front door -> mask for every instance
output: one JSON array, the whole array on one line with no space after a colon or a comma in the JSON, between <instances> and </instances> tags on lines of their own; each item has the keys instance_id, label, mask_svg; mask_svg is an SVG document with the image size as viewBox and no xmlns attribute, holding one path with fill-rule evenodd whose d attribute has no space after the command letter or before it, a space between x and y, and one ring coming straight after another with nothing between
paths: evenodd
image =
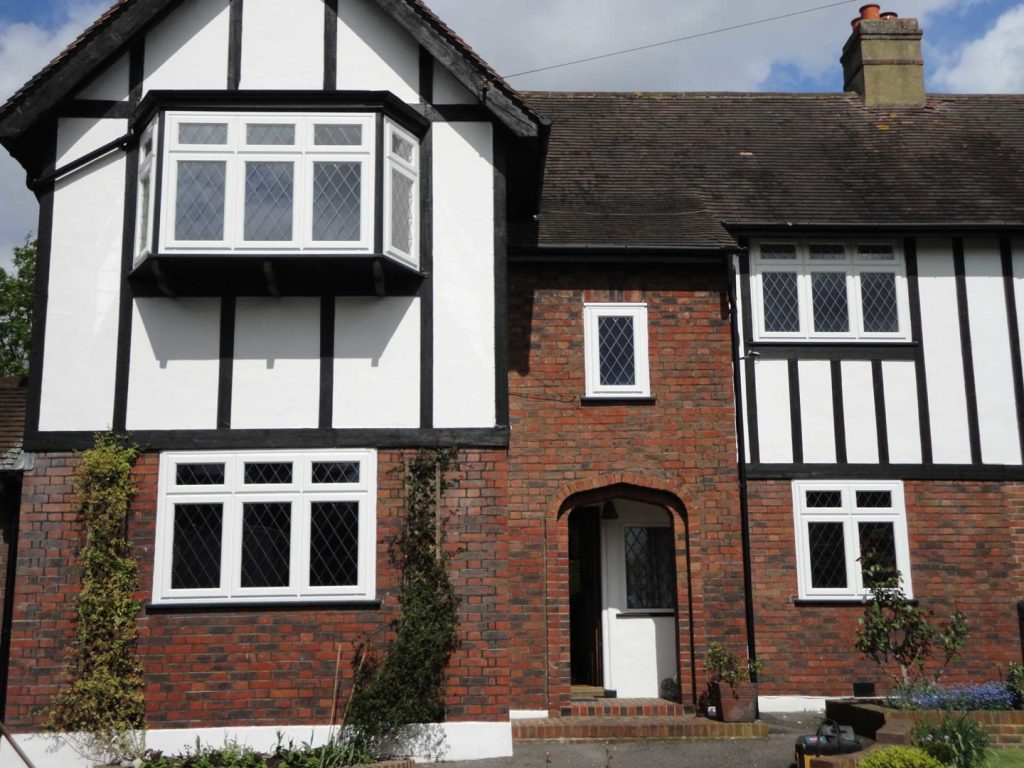
<instances>
[{"instance_id":1,"label":"front door","mask_svg":"<svg viewBox=\"0 0 1024 768\"><path fill-rule=\"evenodd\" d=\"M571 683L577 686L603 687L601 639L601 563L599 514L597 507L585 507L573 511L569 518L570 627Z\"/></svg>"},{"instance_id":2,"label":"front door","mask_svg":"<svg viewBox=\"0 0 1024 768\"><path fill-rule=\"evenodd\" d=\"M664 508L627 500L613 500L612 510L602 510L601 522L603 590L604 686L621 698L675 698L678 690L678 636L676 606L675 542L671 518Z\"/></svg>"}]
</instances>

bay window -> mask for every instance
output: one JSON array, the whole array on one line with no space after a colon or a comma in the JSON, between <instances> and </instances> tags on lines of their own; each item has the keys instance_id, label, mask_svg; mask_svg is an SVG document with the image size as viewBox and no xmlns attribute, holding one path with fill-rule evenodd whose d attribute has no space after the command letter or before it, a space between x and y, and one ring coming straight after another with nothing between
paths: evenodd
<instances>
[{"instance_id":1,"label":"bay window","mask_svg":"<svg viewBox=\"0 0 1024 768\"><path fill-rule=\"evenodd\" d=\"M144 215L153 195L152 155L160 153L162 185L159 196L159 241L153 249L151 231L137 225L137 262L154 250L161 256L186 255L230 255L281 256L311 254L367 255L386 256L415 268L418 264L419 218L419 140L387 117L372 113L319 113L167 111L161 122L163 134L159 150L139 153L139 215ZM383 243L376 238L378 222L383 223ZM382 134L383 158L378 158L378 134ZM375 194L379 184L385 194Z\"/></svg>"}]
</instances>

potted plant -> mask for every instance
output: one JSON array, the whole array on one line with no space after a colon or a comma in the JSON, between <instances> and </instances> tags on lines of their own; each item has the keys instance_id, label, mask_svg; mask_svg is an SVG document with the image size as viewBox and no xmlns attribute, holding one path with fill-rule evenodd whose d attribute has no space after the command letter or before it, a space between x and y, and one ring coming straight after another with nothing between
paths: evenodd
<instances>
[{"instance_id":1,"label":"potted plant","mask_svg":"<svg viewBox=\"0 0 1024 768\"><path fill-rule=\"evenodd\" d=\"M717 642L712 642L708 648L705 663L705 669L709 676L709 688L711 701L715 707L718 719L724 722L752 722L756 719L757 709L757 684L750 679L759 673L764 665L758 661L742 661L740 657Z\"/></svg>"}]
</instances>

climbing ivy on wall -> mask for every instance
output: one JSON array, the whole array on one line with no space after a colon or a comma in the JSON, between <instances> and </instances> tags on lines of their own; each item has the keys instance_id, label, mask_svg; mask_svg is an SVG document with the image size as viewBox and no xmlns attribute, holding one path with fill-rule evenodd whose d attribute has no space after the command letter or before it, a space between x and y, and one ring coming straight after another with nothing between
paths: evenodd
<instances>
[{"instance_id":1,"label":"climbing ivy on wall","mask_svg":"<svg viewBox=\"0 0 1024 768\"><path fill-rule=\"evenodd\" d=\"M74 478L85 538L80 554L82 587L75 600L76 634L68 649L69 681L54 697L48 712L48 726L55 731L87 733L109 745L116 736L143 726L144 712L142 669L137 653L139 603L134 599L138 584L138 570L127 537L127 516L134 490L130 473L138 452L110 435L97 435L94 447L82 453Z\"/></svg>"},{"instance_id":2,"label":"climbing ivy on wall","mask_svg":"<svg viewBox=\"0 0 1024 768\"><path fill-rule=\"evenodd\" d=\"M444 547L440 500L451 485L446 475L457 467L456 450L422 450L406 465L406 516L401 533L391 547L390 561L401 575L399 595L400 613L391 626L392 634L387 649L377 656L366 646L359 651L353 692L344 719L344 733L354 751L367 757L382 757L388 750L397 728L444 721L445 670L458 644L458 600L448 575L449 559ZM420 739L419 748L426 746L421 736L411 735Z\"/></svg>"}]
</instances>

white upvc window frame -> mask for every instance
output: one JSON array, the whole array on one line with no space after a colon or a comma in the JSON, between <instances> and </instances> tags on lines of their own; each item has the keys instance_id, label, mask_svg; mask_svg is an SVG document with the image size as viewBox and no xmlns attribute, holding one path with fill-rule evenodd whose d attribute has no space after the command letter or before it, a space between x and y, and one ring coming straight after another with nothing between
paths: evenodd
<instances>
[{"instance_id":1,"label":"white upvc window frame","mask_svg":"<svg viewBox=\"0 0 1024 768\"><path fill-rule=\"evenodd\" d=\"M137 204L134 240L134 258L136 263L151 254L153 249L153 238L158 192L157 188L159 141L158 120L154 119L141 135L139 142L136 196Z\"/></svg>"},{"instance_id":2,"label":"white upvc window frame","mask_svg":"<svg viewBox=\"0 0 1024 768\"><path fill-rule=\"evenodd\" d=\"M584 304L584 327L586 398L650 398L648 331L648 309L646 303L601 302ZM629 317L633 319L635 380L633 385L603 385L600 380L600 352L599 319L603 317Z\"/></svg>"},{"instance_id":3,"label":"white upvc window frame","mask_svg":"<svg viewBox=\"0 0 1024 768\"><path fill-rule=\"evenodd\" d=\"M280 602L362 601L376 599L376 490L377 458L376 451L347 449L326 451L165 452L160 456L152 602L165 605L232 605ZM289 585L281 587L243 588L241 582L243 515L244 503L283 502L291 503L289 573ZM222 504L220 585L211 589L172 589L174 517L177 504ZM356 502L359 506L357 584L311 587L309 570L312 532L312 504L319 502ZM292 462L292 482L276 484L244 484L244 464L248 462ZM181 486L177 484L177 464L224 464L224 484ZM315 462L359 462L359 481L351 483L313 483L312 468Z\"/></svg>"},{"instance_id":4,"label":"white upvc window frame","mask_svg":"<svg viewBox=\"0 0 1024 768\"><path fill-rule=\"evenodd\" d=\"M908 596L913 597L912 578L903 484L899 481L797 480L792 484L795 539L799 594L800 599L863 601L870 596L870 590L865 586L859 560L861 555L858 524L862 522L881 522L893 524L893 529L897 567L900 572L902 586ZM847 586L843 588L815 588L812 584L812 572L808 525L813 522L843 524ZM842 506L838 508L809 508L806 503L807 491L834 491L842 493ZM879 491L892 493L892 504L890 508L857 508L856 491Z\"/></svg>"},{"instance_id":5,"label":"white upvc window frame","mask_svg":"<svg viewBox=\"0 0 1024 768\"><path fill-rule=\"evenodd\" d=\"M384 124L384 219L383 223L384 243L384 253L415 267L419 262L420 198L420 154L419 143L413 135L402 129L391 120L385 119ZM411 207L412 216L411 233L411 247L409 251L403 250L393 242L393 219L394 207L392 203L393 186L392 173L400 173L413 183ZM393 141L396 137L412 145L412 159L408 161L392 151Z\"/></svg>"},{"instance_id":6,"label":"white upvc window frame","mask_svg":"<svg viewBox=\"0 0 1024 768\"><path fill-rule=\"evenodd\" d=\"M166 134L162 148L165 176L162 190L160 250L165 253L231 253L261 255L284 253L340 252L369 255L374 250L376 185L376 118L375 114L251 112L195 112L171 111L166 114ZM222 161L227 164L223 239L204 241L176 239L175 227L177 196L178 162L189 161ZM248 241L244 239L246 163L262 161L294 163L294 183L292 201L292 239L285 241ZM324 162L357 163L361 168L360 197L360 239L351 241L313 240L314 164ZM247 143L247 125L253 123L295 125L295 142L291 145L260 145ZM227 144L184 144L180 142L179 127L183 123L227 124ZM333 146L317 145L314 140L315 125L360 125L361 144ZM418 152L419 142L414 139L414 144Z\"/></svg>"},{"instance_id":7,"label":"white upvc window frame","mask_svg":"<svg viewBox=\"0 0 1024 768\"><path fill-rule=\"evenodd\" d=\"M867 238L856 239L820 237L816 238L772 238L751 242L751 283L754 341L779 342L868 342L895 343L911 341L909 298L905 259L900 242ZM845 274L849 329L845 332L824 332L814 330L812 273L840 272ZM799 330L791 332L766 331L762 275L772 272L796 273L799 305ZM869 332L864 329L864 316L862 308L861 275L873 272L895 274L898 332ZM811 260L811 248L818 245L843 247L844 254L841 260ZM764 259L761 254L766 246L795 246L795 259ZM893 259L888 261L866 258L859 253L860 246L884 246L892 248Z\"/></svg>"}]
</instances>

